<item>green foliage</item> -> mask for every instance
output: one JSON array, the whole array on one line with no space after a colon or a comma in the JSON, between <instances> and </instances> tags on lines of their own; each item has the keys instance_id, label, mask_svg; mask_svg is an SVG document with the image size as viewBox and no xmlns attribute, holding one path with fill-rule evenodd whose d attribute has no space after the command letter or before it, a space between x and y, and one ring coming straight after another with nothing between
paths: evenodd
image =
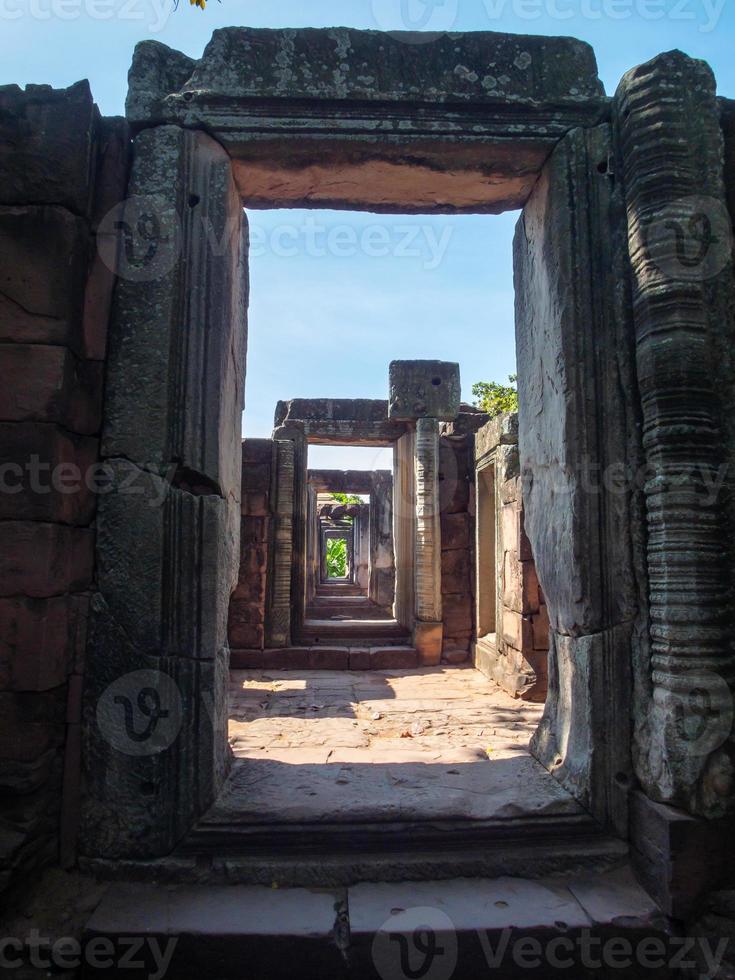
<instances>
[{"instance_id":1,"label":"green foliage","mask_svg":"<svg viewBox=\"0 0 735 980\"><path fill-rule=\"evenodd\" d=\"M326 542L326 569L328 578L344 578L347 574L347 540L344 538L328 538Z\"/></svg>"},{"instance_id":2,"label":"green foliage","mask_svg":"<svg viewBox=\"0 0 735 980\"><path fill-rule=\"evenodd\" d=\"M489 414L493 418L509 412L514 412L518 410L518 397L516 384L517 375L509 375L509 385L502 385L496 382L479 382L472 385L472 393L475 399L475 405Z\"/></svg>"},{"instance_id":3,"label":"green foliage","mask_svg":"<svg viewBox=\"0 0 735 980\"><path fill-rule=\"evenodd\" d=\"M358 496L339 492L333 492L331 495L333 499L344 505L359 504L363 503L362 499Z\"/></svg>"}]
</instances>

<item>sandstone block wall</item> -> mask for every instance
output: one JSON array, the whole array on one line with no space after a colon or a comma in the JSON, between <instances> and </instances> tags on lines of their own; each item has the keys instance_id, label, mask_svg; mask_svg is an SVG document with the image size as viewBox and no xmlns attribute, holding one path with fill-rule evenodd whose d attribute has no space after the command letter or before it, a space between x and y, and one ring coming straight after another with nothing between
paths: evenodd
<instances>
[{"instance_id":1,"label":"sandstone block wall","mask_svg":"<svg viewBox=\"0 0 735 980\"><path fill-rule=\"evenodd\" d=\"M101 219L123 195L128 161L124 120L100 118L86 81L61 91L44 86L0 87L0 601L0 889L18 872L46 860L73 859L79 795L80 710L89 599L93 585L96 496L104 476L97 469L107 328L114 273L98 258L96 239Z\"/></svg>"},{"instance_id":2,"label":"sandstone block wall","mask_svg":"<svg viewBox=\"0 0 735 980\"><path fill-rule=\"evenodd\" d=\"M443 644L445 658L458 661L462 652L466 652L468 659L475 626L474 601L474 431L488 420L484 413L463 406L455 422L442 424L440 439L439 493L441 529L441 578L443 621L444 625Z\"/></svg>"},{"instance_id":3,"label":"sandstone block wall","mask_svg":"<svg viewBox=\"0 0 735 980\"><path fill-rule=\"evenodd\" d=\"M545 700L548 683L549 618L546 603L537 575L530 544L524 528L524 512L517 440L517 415L492 420L476 433L475 456L477 468L492 466L495 503L495 581L476 581L475 588L496 589L495 632L491 639L475 636L474 653L476 665L512 695L530 700Z\"/></svg>"},{"instance_id":4,"label":"sandstone block wall","mask_svg":"<svg viewBox=\"0 0 735 980\"><path fill-rule=\"evenodd\" d=\"M242 501L240 566L238 584L230 601L228 630L230 650L263 650L265 645L264 629L269 551L272 532L271 483L273 476L273 441L269 439L244 439L242 445Z\"/></svg>"}]
</instances>

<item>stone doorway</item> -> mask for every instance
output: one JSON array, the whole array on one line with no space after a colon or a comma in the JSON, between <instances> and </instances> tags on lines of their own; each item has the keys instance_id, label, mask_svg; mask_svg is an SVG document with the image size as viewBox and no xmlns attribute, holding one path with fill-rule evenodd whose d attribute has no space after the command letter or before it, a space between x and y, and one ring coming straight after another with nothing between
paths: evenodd
<instances>
[{"instance_id":1,"label":"stone doorway","mask_svg":"<svg viewBox=\"0 0 735 980\"><path fill-rule=\"evenodd\" d=\"M199 63L157 45L139 45L131 78L128 118L137 129L129 195L153 197L164 213L183 214L180 264L155 287L134 280L118 284L110 356L103 456L115 461L118 484L103 504L97 545L102 587L94 618L87 689L90 703L130 667L156 664L178 680L188 726L164 758L117 758L89 722L85 846L92 855L135 857L166 854L212 802L229 776L226 731L226 597L236 584L239 465L236 436L242 393L241 325L244 319L242 206L323 205L417 213L430 209L490 213L524 207L515 247L520 446L528 531L551 620L549 699L532 751L601 828L626 835L632 767L629 716L631 662L646 664L641 538L632 494L585 496L579 464L638 458L640 448L630 316L621 283L629 283L622 188L611 180L614 150L609 101L603 96L590 49L570 39L466 35L436 39L431 58L416 60L423 90L442 94L420 105L405 46L392 37L358 32L320 32L319 86L304 100L301 59L315 55L300 33L257 32L257 44L238 30L218 33ZM460 593L447 603L436 586L445 537L432 474L439 469L440 420L423 409L408 416L387 415L401 454L417 466L396 468L396 481L414 479L415 580L402 559L407 542L396 536L396 619L411 622L415 647L424 658L439 658L450 613L462 607ZM293 558L305 541L306 433L293 402L279 407L270 458L274 553L267 614L259 624L265 649L287 648L305 620L304 566ZM150 477L149 497L161 496L161 472L171 458L177 461L164 509L154 514L121 492L130 459ZM370 79L342 70L338 55L347 41L378 69ZM479 87L489 59L507 68L508 93ZM317 418L337 431L342 420L324 405ZM272 74L284 59L300 67L286 78ZM250 57L262 67L259 83L251 76ZM115 537L119 527L127 527L124 549ZM214 225L218 248L207 248ZM179 560L192 545L193 560Z\"/></svg>"}]
</instances>

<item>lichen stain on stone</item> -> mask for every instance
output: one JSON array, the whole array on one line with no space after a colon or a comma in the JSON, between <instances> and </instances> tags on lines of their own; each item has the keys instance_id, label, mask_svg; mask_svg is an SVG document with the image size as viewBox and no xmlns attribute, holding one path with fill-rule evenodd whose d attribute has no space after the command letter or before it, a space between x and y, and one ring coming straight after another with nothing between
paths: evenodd
<instances>
[{"instance_id":1,"label":"lichen stain on stone","mask_svg":"<svg viewBox=\"0 0 735 980\"><path fill-rule=\"evenodd\" d=\"M476 72L472 71L464 65L459 64L455 66L453 74L464 81L473 82L478 81L478 76Z\"/></svg>"},{"instance_id":2,"label":"lichen stain on stone","mask_svg":"<svg viewBox=\"0 0 735 980\"><path fill-rule=\"evenodd\" d=\"M520 70L524 70L532 63L532 57L528 51L522 51L516 58L514 61L514 65Z\"/></svg>"}]
</instances>

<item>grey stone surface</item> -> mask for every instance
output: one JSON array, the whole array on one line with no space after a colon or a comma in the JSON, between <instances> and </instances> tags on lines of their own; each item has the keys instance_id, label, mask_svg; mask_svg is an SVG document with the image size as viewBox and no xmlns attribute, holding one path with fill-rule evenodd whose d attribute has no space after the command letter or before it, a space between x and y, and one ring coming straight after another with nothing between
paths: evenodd
<instances>
[{"instance_id":1,"label":"grey stone surface","mask_svg":"<svg viewBox=\"0 0 735 980\"><path fill-rule=\"evenodd\" d=\"M227 763L225 714L228 655L226 646L209 659L147 654L131 641L99 595L93 601L88 662L93 666L86 673L83 736L83 776L85 789L80 836L80 851L87 855L103 855L108 858L149 858L168 853L201 813L210 805L225 777Z\"/></svg>"},{"instance_id":2,"label":"grey stone surface","mask_svg":"<svg viewBox=\"0 0 735 980\"><path fill-rule=\"evenodd\" d=\"M707 64L673 50L624 75L616 96L626 187L627 232L631 258L637 370L647 468L645 492L650 616L650 664L642 659L635 674L639 692L636 707L637 772L650 796L711 819L735 810L735 753L732 736L734 659L732 648L735 507L731 487L735 429L732 414L735 328L731 225L723 180L724 148L715 80ZM700 226L709 230L704 247L690 229ZM713 475L726 477L722 491L711 493ZM666 126L660 125L665 102Z\"/></svg>"},{"instance_id":3,"label":"grey stone surface","mask_svg":"<svg viewBox=\"0 0 735 980\"><path fill-rule=\"evenodd\" d=\"M539 727L531 741L531 751L581 803L602 821L610 820L624 804L632 766L629 749L629 709L631 628L626 624L593 635L578 637L562 636L551 631L548 661L548 695ZM616 738L600 725L606 714L617 727L612 729Z\"/></svg>"},{"instance_id":4,"label":"grey stone surface","mask_svg":"<svg viewBox=\"0 0 735 980\"><path fill-rule=\"evenodd\" d=\"M225 791L203 822L218 827L231 822L256 825L275 813L285 822L346 823L359 820L506 819L533 814L560 815L582 813L578 804L528 754L527 743L541 712L538 705L517 703L473 669L439 667L407 670L380 670L341 672L281 670L232 672L230 742L241 767L234 770Z\"/></svg>"},{"instance_id":5,"label":"grey stone surface","mask_svg":"<svg viewBox=\"0 0 735 980\"><path fill-rule=\"evenodd\" d=\"M351 932L357 936L374 933L393 918L390 924L393 931L400 931L402 913L409 909L434 909L444 913L456 929L463 931L517 929L524 932L561 922L571 929L588 926L592 923L583 909L561 880L527 880L509 877L494 879L457 879L440 882L372 883L355 885L349 889ZM406 924L411 919L405 915Z\"/></svg>"},{"instance_id":6,"label":"grey stone surface","mask_svg":"<svg viewBox=\"0 0 735 980\"><path fill-rule=\"evenodd\" d=\"M459 412L461 393L458 363L433 360L402 360L391 362L389 366L389 404L388 413L391 418L401 420L412 420L422 418L430 418L447 421L455 418Z\"/></svg>"},{"instance_id":7,"label":"grey stone surface","mask_svg":"<svg viewBox=\"0 0 735 980\"><path fill-rule=\"evenodd\" d=\"M164 126L137 137L125 216L129 238L122 247L108 362L103 447L112 480L100 503L97 525L98 592L94 600L85 694L84 803L81 844L86 854L120 857L151 857L167 853L213 799L223 781L229 760L226 736L227 624L229 597L236 584L239 561L241 464L240 422L243 399L245 340L245 229L227 155L210 137ZM167 714L157 715L156 696Z\"/></svg>"},{"instance_id":8,"label":"grey stone surface","mask_svg":"<svg viewBox=\"0 0 735 980\"><path fill-rule=\"evenodd\" d=\"M629 778L630 663L640 657L645 625L645 582L638 474L642 457L636 405L619 392L635 390L632 329L623 284L626 276L623 215L620 189L609 178L610 130L604 126L570 133L555 149L517 226L514 244L519 411L519 442L525 526L556 641L549 654L549 697L541 732L555 732L563 744L534 749L549 767L559 758L556 772L602 822L612 821L623 834L627 829L626 788L615 777ZM595 662L591 652L601 645L609 653Z\"/></svg>"},{"instance_id":9,"label":"grey stone surface","mask_svg":"<svg viewBox=\"0 0 735 980\"><path fill-rule=\"evenodd\" d=\"M336 918L335 906L343 897L338 893L322 892L305 889L277 889L255 886L211 886L205 889L183 887L162 889L154 885L119 884L110 889L87 923L86 929L88 933L107 934L111 930L130 935L154 933L177 935L185 933L202 936L255 936L331 938Z\"/></svg>"},{"instance_id":10,"label":"grey stone surface","mask_svg":"<svg viewBox=\"0 0 735 980\"><path fill-rule=\"evenodd\" d=\"M105 457L121 456L164 474L176 467L215 492L239 502L240 472L240 430L238 417L243 405L246 335L246 232L226 153L207 135L162 126L137 137L125 219L131 230L132 242L120 266L111 331L103 449ZM135 236L142 225L149 229L145 240Z\"/></svg>"},{"instance_id":11,"label":"grey stone surface","mask_svg":"<svg viewBox=\"0 0 735 980\"><path fill-rule=\"evenodd\" d=\"M415 45L411 36L338 28L322 30L268 30L232 28L216 31L203 56L192 69L188 59L159 45L145 42L137 47L130 75L128 118L136 126L167 121L210 131L233 154L235 178L245 201L255 207L270 204L356 207L377 210L502 210L523 204L553 143L573 126L593 124L607 112L591 48L570 38L544 38L485 33L423 35Z\"/></svg>"},{"instance_id":12,"label":"grey stone surface","mask_svg":"<svg viewBox=\"0 0 735 980\"><path fill-rule=\"evenodd\" d=\"M187 83L182 86L182 94L206 92L241 99L264 97L393 101L406 99L436 102L471 101L493 102L502 99L522 104L541 96L542 101L578 104L601 95L594 55L588 44L569 38L543 37L481 32L437 34L431 42L411 48L410 34L355 30L346 28L286 30L231 28L216 31ZM146 42L136 48L136 61L146 55ZM132 83L138 80L134 61Z\"/></svg>"},{"instance_id":13,"label":"grey stone surface","mask_svg":"<svg viewBox=\"0 0 735 980\"><path fill-rule=\"evenodd\" d=\"M112 480L100 500L97 522L97 583L113 617L142 651L155 656L180 656L190 658L213 658L226 643L228 606L231 587L230 569L237 556L238 536L230 523L228 502L213 494L197 495L173 487L164 480L123 460L110 460L105 463Z\"/></svg>"},{"instance_id":14,"label":"grey stone surface","mask_svg":"<svg viewBox=\"0 0 735 980\"><path fill-rule=\"evenodd\" d=\"M305 980L327 977L339 980L347 974L342 949L348 935L342 926L345 892L251 886L163 887L159 885L135 886L113 885L89 921L83 937L88 944L103 938L119 952L112 958L119 962L129 944L129 935L150 937L140 950L137 961L148 974L157 972L150 948L155 938L170 958L163 970L183 980L195 980L213 973L223 978L250 976L286 980L296 973ZM88 969L88 976L98 975L96 970Z\"/></svg>"}]
</instances>

